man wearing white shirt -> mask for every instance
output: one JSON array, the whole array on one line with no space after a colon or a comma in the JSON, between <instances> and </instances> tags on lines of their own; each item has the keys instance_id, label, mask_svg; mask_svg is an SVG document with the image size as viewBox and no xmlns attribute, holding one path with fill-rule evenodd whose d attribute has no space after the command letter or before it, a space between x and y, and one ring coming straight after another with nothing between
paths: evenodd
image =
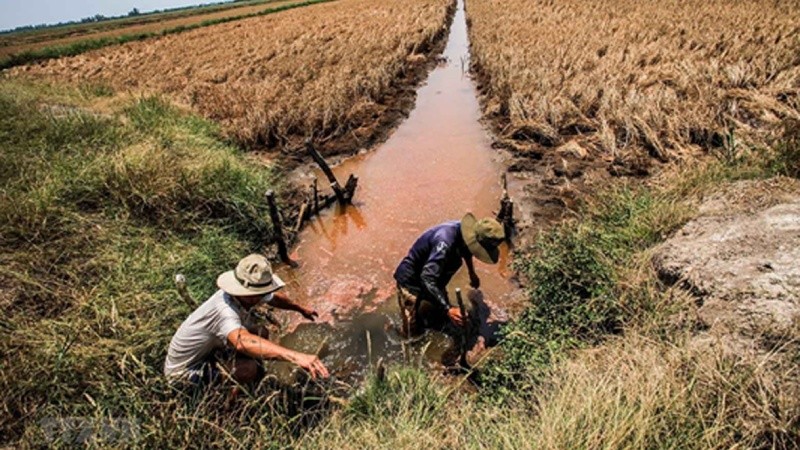
<instances>
[{"instance_id":1,"label":"man wearing white shirt","mask_svg":"<svg viewBox=\"0 0 800 450\"><path fill-rule=\"evenodd\" d=\"M264 301L275 307L298 312L311 321L317 317L317 312L293 302L284 294L277 292L286 285L272 270L269 261L262 255L252 254L241 260L235 269L221 274L217 280L218 291L192 313L181 325L171 340L164 368L165 375L170 378L183 378L195 383L207 383L216 380L222 367L239 383L250 383L256 381L262 372L261 359L279 359L293 363L309 372L312 378L327 378L330 374L317 356L293 351L272 342L260 336L251 314L253 307Z\"/></svg>"}]
</instances>

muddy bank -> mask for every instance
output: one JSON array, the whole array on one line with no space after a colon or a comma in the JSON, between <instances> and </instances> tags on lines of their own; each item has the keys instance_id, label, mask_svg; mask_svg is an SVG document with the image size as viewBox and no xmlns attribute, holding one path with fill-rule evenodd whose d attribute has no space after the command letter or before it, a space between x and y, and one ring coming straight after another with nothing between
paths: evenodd
<instances>
[{"instance_id":1,"label":"muddy bank","mask_svg":"<svg viewBox=\"0 0 800 450\"><path fill-rule=\"evenodd\" d=\"M417 89L427 78L431 70L441 63L441 55L444 49L456 9L456 0L449 4L445 21L437 33L429 40L414 48L406 58L404 66L396 75L390 87L370 104L356 111L349 119L349 123L338 125L336 131L323 137L315 136L313 141L316 147L323 156L330 157L330 162L337 163L350 156L372 150L387 139L392 132L408 115L414 107ZM251 149L269 160L274 160L282 164L287 171L294 169L303 164L310 164L310 157L303 149L304 143L308 136L304 135L287 136L285 141L266 148L262 144Z\"/></svg>"},{"instance_id":2,"label":"muddy bank","mask_svg":"<svg viewBox=\"0 0 800 450\"><path fill-rule=\"evenodd\" d=\"M514 201L519 212L516 216L520 233L520 245L524 247L537 232L570 215L570 211L576 207L581 197L615 177L623 176L648 177L656 168L648 158L639 158L628 161L612 160L599 154L579 138L556 145L552 142L542 139L531 130L509 130L510 120L491 104L488 92L488 74L478 65L474 63L469 67L476 82L483 114L482 120L493 133L493 147L507 155L507 163L510 183L514 184L518 193Z\"/></svg>"}]
</instances>

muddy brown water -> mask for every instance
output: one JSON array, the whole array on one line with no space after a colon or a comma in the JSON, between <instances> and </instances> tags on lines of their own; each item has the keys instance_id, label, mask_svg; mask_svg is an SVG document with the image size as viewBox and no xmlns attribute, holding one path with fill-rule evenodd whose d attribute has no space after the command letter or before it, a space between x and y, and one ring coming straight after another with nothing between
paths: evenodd
<instances>
[{"instance_id":1,"label":"muddy brown water","mask_svg":"<svg viewBox=\"0 0 800 450\"><path fill-rule=\"evenodd\" d=\"M384 143L372 152L348 159L333 169L341 182L352 172L360 177L353 206L331 209L311 221L302 232L292 257L300 264L299 268L280 267L279 274L287 283L286 293L301 303L313 306L321 314L316 323L309 323L295 314L279 314L285 325L281 345L312 353L324 344L322 359L338 377L353 379L381 357L390 362L404 358L398 328L400 321L392 273L420 233L443 221L459 219L469 210L479 217L491 215L497 210L502 192L498 179L504 170L502 155L491 148L491 138L480 122L481 114L474 84L468 75L469 46L463 4L460 0L451 27L442 62L430 74L426 83L418 89L415 108ZM508 249L503 246L500 264L494 265L474 263L482 282L480 293L491 313L489 321L492 325L506 320L505 307L519 294L510 278ZM432 332L406 348L405 357L410 354L436 365L452 341L442 334ZM453 305L457 286L471 296L466 269L462 267L448 287ZM307 177L317 176L322 187L325 177L318 173Z\"/></svg>"}]
</instances>

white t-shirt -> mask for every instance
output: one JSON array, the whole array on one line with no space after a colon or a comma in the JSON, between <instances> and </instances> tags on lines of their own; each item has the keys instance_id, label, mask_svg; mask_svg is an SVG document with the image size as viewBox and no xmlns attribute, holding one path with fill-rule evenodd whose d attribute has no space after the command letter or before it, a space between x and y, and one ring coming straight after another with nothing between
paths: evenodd
<instances>
[{"instance_id":1,"label":"white t-shirt","mask_svg":"<svg viewBox=\"0 0 800 450\"><path fill-rule=\"evenodd\" d=\"M242 308L229 294L219 290L194 311L181 325L171 340L164 366L164 374L168 376L177 376L203 362L208 355L215 350L228 346L227 337L229 333L239 328L245 328L251 331L255 330L255 321L251 313L253 307L249 311ZM270 302L273 297L271 293L264 297L264 301Z\"/></svg>"}]
</instances>

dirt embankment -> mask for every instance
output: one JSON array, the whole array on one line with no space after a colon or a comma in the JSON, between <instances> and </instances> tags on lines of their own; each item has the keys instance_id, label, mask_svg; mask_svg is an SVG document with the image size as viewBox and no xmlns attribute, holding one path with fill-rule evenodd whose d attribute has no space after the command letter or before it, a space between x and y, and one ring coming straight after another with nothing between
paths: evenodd
<instances>
[{"instance_id":1,"label":"dirt embankment","mask_svg":"<svg viewBox=\"0 0 800 450\"><path fill-rule=\"evenodd\" d=\"M696 299L698 320L701 330L695 340L698 345L721 344L726 351L737 353L770 349L770 345L800 330L800 201L800 180L780 177L762 181L745 181L734 183L708 197L700 207L700 216L687 224L673 237L660 246L654 257L654 263L662 279L687 291Z\"/></svg>"},{"instance_id":2,"label":"dirt embankment","mask_svg":"<svg viewBox=\"0 0 800 450\"><path fill-rule=\"evenodd\" d=\"M446 39L454 16L456 3L452 2L448 9L444 24L432 38L424 42L405 58L404 66L388 86L385 91L365 108L354 108L343 128L348 130L317 141L316 145L322 154L330 158L331 163L336 164L346 158L375 147L386 140L392 132L410 113L415 105L417 88L426 80L431 70L441 62L441 54L446 44ZM296 149L301 146L302 136L294 136L283 147L282 154L291 169L302 163L313 164L307 154Z\"/></svg>"}]
</instances>

